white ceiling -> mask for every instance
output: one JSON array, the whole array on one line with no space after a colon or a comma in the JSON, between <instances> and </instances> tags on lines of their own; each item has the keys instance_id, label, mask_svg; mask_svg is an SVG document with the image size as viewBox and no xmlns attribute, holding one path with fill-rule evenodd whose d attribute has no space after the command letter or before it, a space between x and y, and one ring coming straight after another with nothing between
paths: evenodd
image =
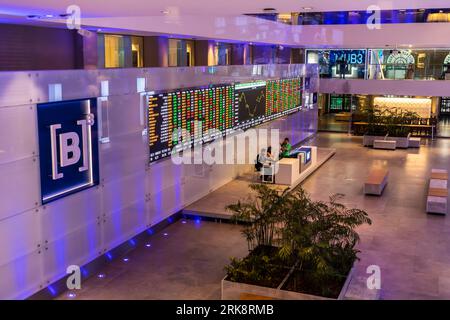
<instances>
[{"instance_id":1,"label":"white ceiling","mask_svg":"<svg viewBox=\"0 0 450 320\"><path fill-rule=\"evenodd\" d=\"M64 13L69 5L75 4L80 7L84 17L97 17L142 16L163 15L162 11L168 11L170 15L208 15L212 14L216 16L227 15L239 15L245 13L260 13L263 8L270 7L276 8L279 13L304 11L302 7L311 7L313 11L336 11L365 10L371 5L377 5L384 9L444 8L450 6L449 0L393 0L389 1L383 0L79 0L75 1L70 0L0 0L0 14L20 15L25 16L31 14L51 14L55 15Z\"/></svg>"}]
</instances>

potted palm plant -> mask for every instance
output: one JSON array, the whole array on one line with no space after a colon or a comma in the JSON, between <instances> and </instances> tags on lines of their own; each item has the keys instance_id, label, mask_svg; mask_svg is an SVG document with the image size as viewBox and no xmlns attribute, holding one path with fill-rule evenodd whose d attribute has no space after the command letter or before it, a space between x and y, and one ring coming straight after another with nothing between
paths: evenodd
<instances>
[{"instance_id":1,"label":"potted palm plant","mask_svg":"<svg viewBox=\"0 0 450 320\"><path fill-rule=\"evenodd\" d=\"M353 264L357 259L358 250L354 248L359 239L355 229L358 225L371 222L366 212L358 209L349 209L339 202L341 195L331 196L329 202L313 201L301 187L291 192L286 191L278 192L265 185L250 185L251 189L256 192L256 196L249 200L228 206L227 209L232 211L234 219L244 221L243 233L249 245L249 255L241 259L232 258L231 262L226 268L227 275L222 281L222 299L239 299L244 294L283 299L335 299L344 297L349 282Z\"/></svg>"}]
</instances>

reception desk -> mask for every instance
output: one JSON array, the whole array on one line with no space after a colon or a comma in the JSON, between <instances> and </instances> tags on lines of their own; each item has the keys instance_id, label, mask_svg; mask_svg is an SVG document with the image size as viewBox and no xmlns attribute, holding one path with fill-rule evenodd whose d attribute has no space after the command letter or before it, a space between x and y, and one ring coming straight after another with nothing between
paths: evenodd
<instances>
[{"instance_id":1,"label":"reception desk","mask_svg":"<svg viewBox=\"0 0 450 320\"><path fill-rule=\"evenodd\" d=\"M278 171L276 175L276 184L291 185L295 182L299 175L300 169L300 160L297 158L282 158L278 163Z\"/></svg>"},{"instance_id":2,"label":"reception desk","mask_svg":"<svg viewBox=\"0 0 450 320\"><path fill-rule=\"evenodd\" d=\"M305 158L300 155L296 158L284 158L276 163L276 179L275 177L276 184L286 185L289 186L293 186L299 183L299 181L303 180L315 166L317 162L317 147L306 147L311 149L311 158L306 166L301 160Z\"/></svg>"}]
</instances>

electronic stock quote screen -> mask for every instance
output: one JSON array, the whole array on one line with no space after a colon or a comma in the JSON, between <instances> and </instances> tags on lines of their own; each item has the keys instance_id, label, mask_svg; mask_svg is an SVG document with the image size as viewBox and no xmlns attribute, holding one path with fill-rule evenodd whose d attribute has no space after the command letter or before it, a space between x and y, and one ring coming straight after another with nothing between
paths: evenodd
<instances>
[{"instance_id":1,"label":"electronic stock quote screen","mask_svg":"<svg viewBox=\"0 0 450 320\"><path fill-rule=\"evenodd\" d=\"M212 86L154 92L148 95L148 138L150 155L149 162L154 162L169 156L174 152L185 150L199 144L204 144L219 136L223 136L237 129L246 129L299 110L302 102L302 78L282 79L233 84L213 85Z\"/></svg>"}]
</instances>

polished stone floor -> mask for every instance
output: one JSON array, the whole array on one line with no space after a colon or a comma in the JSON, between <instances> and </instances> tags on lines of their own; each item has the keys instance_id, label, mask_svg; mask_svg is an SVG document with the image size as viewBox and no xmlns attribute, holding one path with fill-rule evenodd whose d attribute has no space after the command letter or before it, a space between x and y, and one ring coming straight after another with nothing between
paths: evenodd
<instances>
[{"instance_id":1,"label":"polished stone floor","mask_svg":"<svg viewBox=\"0 0 450 320\"><path fill-rule=\"evenodd\" d=\"M345 121L336 121L335 118L335 114L331 113L330 114L326 114L322 115L319 117L318 128L320 131L341 132L348 132L349 130L349 122Z\"/></svg>"},{"instance_id":2,"label":"polished stone floor","mask_svg":"<svg viewBox=\"0 0 450 320\"><path fill-rule=\"evenodd\" d=\"M361 138L335 133L320 133L311 144L336 149L336 155L302 183L313 199L326 199L331 193L345 193L344 204L365 209L373 220L373 225L359 228L361 239L359 246L361 260L355 265L358 276L365 276L368 265L378 265L381 269L381 299L450 299L450 219L446 216L434 216L425 213L425 198L430 168L450 168L450 139L440 139L433 142L425 141L421 149L386 151L361 147ZM127 255L128 262L118 259L108 264L101 272L105 278L93 277L82 283L83 289L77 292L77 299L220 299L220 281L224 274L224 267L230 256L243 256L246 252L246 244L240 233L240 226L210 222L191 221L179 221L152 237L149 248L143 244ZM389 183L381 197L363 196L363 182L371 165L384 165L390 170ZM66 299L68 294L63 294L59 299Z\"/></svg>"},{"instance_id":3,"label":"polished stone floor","mask_svg":"<svg viewBox=\"0 0 450 320\"><path fill-rule=\"evenodd\" d=\"M441 116L437 126L437 134L439 137L443 137L450 138L450 116Z\"/></svg>"}]
</instances>

